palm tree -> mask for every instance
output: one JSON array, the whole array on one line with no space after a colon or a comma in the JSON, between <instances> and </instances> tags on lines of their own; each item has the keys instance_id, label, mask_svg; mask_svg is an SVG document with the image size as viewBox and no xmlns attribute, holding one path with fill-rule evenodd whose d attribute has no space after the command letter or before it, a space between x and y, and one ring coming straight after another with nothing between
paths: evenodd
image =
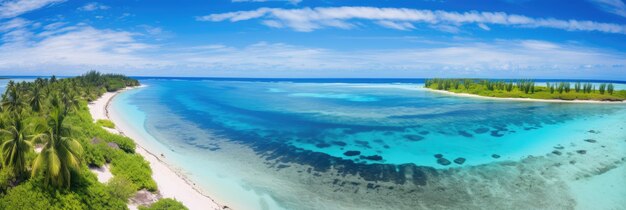
<instances>
[{"instance_id":1,"label":"palm tree","mask_svg":"<svg viewBox=\"0 0 626 210\"><path fill-rule=\"evenodd\" d=\"M68 111L77 109L79 105L79 102L80 98L75 92L75 91L69 88L69 85L65 84L64 84L61 89L60 101L61 101L64 108L63 113L63 115L67 115Z\"/></svg>"},{"instance_id":2,"label":"palm tree","mask_svg":"<svg viewBox=\"0 0 626 210\"><path fill-rule=\"evenodd\" d=\"M18 111L26 104L22 101L20 92L18 87L12 83L11 84L12 80L7 86L7 89L5 95L1 104L3 109L3 111L12 112Z\"/></svg>"},{"instance_id":3,"label":"palm tree","mask_svg":"<svg viewBox=\"0 0 626 210\"><path fill-rule=\"evenodd\" d=\"M46 143L45 144L40 153L34 161L32 175L42 174L46 184L51 184L56 187L64 187L69 188L71 181L71 170L78 171L80 167L80 157L82 153L82 148L79 142L69 137L69 129L63 126L63 121L65 117L62 110L57 108L58 109L52 109L48 118L48 126L49 128L46 134L40 136L38 139Z\"/></svg>"},{"instance_id":4,"label":"palm tree","mask_svg":"<svg viewBox=\"0 0 626 210\"><path fill-rule=\"evenodd\" d=\"M0 130L0 134L10 137L3 140L5 141L1 144L0 148L2 160L2 164L5 166L11 167L16 175L20 178L26 171L26 157L29 152L32 151L32 144L26 139L32 138L32 136L27 136L25 133L25 127L19 113L12 113L12 119L10 125L5 129Z\"/></svg>"},{"instance_id":5,"label":"palm tree","mask_svg":"<svg viewBox=\"0 0 626 210\"><path fill-rule=\"evenodd\" d=\"M35 112L39 112L41 109L42 105L42 101L44 97L44 96L41 90L40 86L36 85L35 86L32 91L30 101L30 105L33 111Z\"/></svg>"}]
</instances>

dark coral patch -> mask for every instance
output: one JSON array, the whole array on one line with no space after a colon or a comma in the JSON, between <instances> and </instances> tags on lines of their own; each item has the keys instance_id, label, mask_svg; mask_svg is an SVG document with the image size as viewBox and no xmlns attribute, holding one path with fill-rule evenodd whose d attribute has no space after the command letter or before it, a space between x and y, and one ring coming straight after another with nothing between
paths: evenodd
<instances>
[{"instance_id":1,"label":"dark coral patch","mask_svg":"<svg viewBox=\"0 0 626 210\"><path fill-rule=\"evenodd\" d=\"M404 135L404 138L408 139L410 141L420 141L424 139L424 137L417 135Z\"/></svg>"},{"instance_id":2,"label":"dark coral patch","mask_svg":"<svg viewBox=\"0 0 626 210\"><path fill-rule=\"evenodd\" d=\"M315 145L316 147L321 148L326 148L331 146L330 144L323 142L321 143L319 143Z\"/></svg>"},{"instance_id":3,"label":"dark coral patch","mask_svg":"<svg viewBox=\"0 0 626 210\"><path fill-rule=\"evenodd\" d=\"M580 154L586 154L586 150L577 150L576 152Z\"/></svg>"},{"instance_id":4,"label":"dark coral patch","mask_svg":"<svg viewBox=\"0 0 626 210\"><path fill-rule=\"evenodd\" d=\"M594 130L590 130L587 132L595 134L599 134L601 132L599 131Z\"/></svg>"},{"instance_id":5,"label":"dark coral patch","mask_svg":"<svg viewBox=\"0 0 626 210\"><path fill-rule=\"evenodd\" d=\"M331 143L338 146L346 146L347 144L345 142L339 141L332 141Z\"/></svg>"},{"instance_id":6,"label":"dark coral patch","mask_svg":"<svg viewBox=\"0 0 626 210\"><path fill-rule=\"evenodd\" d=\"M584 141L591 143L596 143L597 141L598 140L590 139L585 139Z\"/></svg>"},{"instance_id":7,"label":"dark coral patch","mask_svg":"<svg viewBox=\"0 0 626 210\"><path fill-rule=\"evenodd\" d=\"M431 132L427 131L422 131L418 133L421 135L427 135Z\"/></svg>"},{"instance_id":8,"label":"dark coral patch","mask_svg":"<svg viewBox=\"0 0 626 210\"><path fill-rule=\"evenodd\" d=\"M362 159L365 159L375 161L381 161L383 159L382 156L378 155L372 155L370 156L361 156Z\"/></svg>"},{"instance_id":9,"label":"dark coral patch","mask_svg":"<svg viewBox=\"0 0 626 210\"><path fill-rule=\"evenodd\" d=\"M563 153L557 150L555 150L551 152L556 155L560 155Z\"/></svg>"},{"instance_id":10,"label":"dark coral patch","mask_svg":"<svg viewBox=\"0 0 626 210\"><path fill-rule=\"evenodd\" d=\"M441 154L435 154L434 157L437 158L441 158L444 156Z\"/></svg>"},{"instance_id":11,"label":"dark coral patch","mask_svg":"<svg viewBox=\"0 0 626 210\"><path fill-rule=\"evenodd\" d=\"M460 165L464 163L466 160L465 158L459 157L461 158L456 158L453 162Z\"/></svg>"},{"instance_id":12,"label":"dark coral patch","mask_svg":"<svg viewBox=\"0 0 626 210\"><path fill-rule=\"evenodd\" d=\"M482 134L487 132L490 130L487 128L482 127L477 129L476 129L473 131L477 134Z\"/></svg>"},{"instance_id":13,"label":"dark coral patch","mask_svg":"<svg viewBox=\"0 0 626 210\"><path fill-rule=\"evenodd\" d=\"M491 134L489 135L496 137L502 137L503 135L504 134L500 134L499 131L495 130L496 131L491 131Z\"/></svg>"},{"instance_id":14,"label":"dark coral patch","mask_svg":"<svg viewBox=\"0 0 626 210\"><path fill-rule=\"evenodd\" d=\"M463 136L466 137L470 138L474 136L473 135L465 131L458 131L458 134Z\"/></svg>"},{"instance_id":15,"label":"dark coral patch","mask_svg":"<svg viewBox=\"0 0 626 210\"><path fill-rule=\"evenodd\" d=\"M450 165L451 163L450 161L444 158L438 158L437 161L438 164L445 166Z\"/></svg>"},{"instance_id":16,"label":"dark coral patch","mask_svg":"<svg viewBox=\"0 0 626 210\"><path fill-rule=\"evenodd\" d=\"M500 155L496 154L492 154L492 156L490 157L497 159L501 157Z\"/></svg>"},{"instance_id":17,"label":"dark coral patch","mask_svg":"<svg viewBox=\"0 0 626 210\"><path fill-rule=\"evenodd\" d=\"M349 150L351 151L347 151L343 153L345 156L356 156L361 154L361 152L359 151Z\"/></svg>"}]
</instances>

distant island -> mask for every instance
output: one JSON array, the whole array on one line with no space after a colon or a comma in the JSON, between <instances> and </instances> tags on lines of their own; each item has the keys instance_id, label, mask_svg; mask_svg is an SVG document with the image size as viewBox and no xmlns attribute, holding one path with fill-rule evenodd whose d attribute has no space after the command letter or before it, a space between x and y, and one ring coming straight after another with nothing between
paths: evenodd
<instances>
[{"instance_id":1,"label":"distant island","mask_svg":"<svg viewBox=\"0 0 626 210\"><path fill-rule=\"evenodd\" d=\"M575 100L590 101L597 101L620 102L626 100L626 90L615 90L614 85L610 83L602 83L597 86L591 83L572 82L549 82L544 86L537 86L533 80L516 80L518 81L502 80L472 79L427 79L424 86L429 89L459 94L467 94L479 96L499 98L526 99L551 100L562 100L571 101Z\"/></svg>"}]
</instances>

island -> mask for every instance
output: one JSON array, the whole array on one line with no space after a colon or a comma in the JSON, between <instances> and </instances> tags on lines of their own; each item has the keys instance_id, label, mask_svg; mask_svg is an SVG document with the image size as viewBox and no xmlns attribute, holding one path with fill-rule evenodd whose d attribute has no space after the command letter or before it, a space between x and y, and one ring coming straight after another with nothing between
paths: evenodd
<instances>
[{"instance_id":1,"label":"island","mask_svg":"<svg viewBox=\"0 0 626 210\"><path fill-rule=\"evenodd\" d=\"M155 197L146 201L144 195L159 194L158 183L154 180L151 165L142 155L136 153L137 146L133 140L125 136L108 132L105 128L116 127L111 121L93 121L87 105L105 94L138 86L140 81L122 75L114 74L102 74L92 71L77 77L59 79L53 76L48 78L38 78L31 82L19 82L9 81L1 99L0 114L0 201L0 209L127 209L131 208L144 209L188 209L175 199ZM109 173L103 178L97 171Z\"/></svg>"},{"instance_id":2,"label":"island","mask_svg":"<svg viewBox=\"0 0 626 210\"><path fill-rule=\"evenodd\" d=\"M578 82L547 82L545 86L538 86L534 80L501 80L479 79L471 79L436 78L425 80L425 88L435 91L460 95L473 96L479 96L496 98L517 99L532 99L546 101L576 101L599 102L624 102L626 99L626 90L615 90L615 86L611 83L602 83L598 85L588 82L584 83Z\"/></svg>"}]
</instances>

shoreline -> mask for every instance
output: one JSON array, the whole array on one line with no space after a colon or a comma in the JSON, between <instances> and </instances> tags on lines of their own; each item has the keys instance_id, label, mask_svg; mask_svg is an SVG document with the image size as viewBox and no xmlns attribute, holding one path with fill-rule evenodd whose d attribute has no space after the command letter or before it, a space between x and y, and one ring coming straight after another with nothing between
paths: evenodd
<instances>
[{"instance_id":1,"label":"shoreline","mask_svg":"<svg viewBox=\"0 0 626 210\"><path fill-rule=\"evenodd\" d=\"M229 209L227 206L221 205L207 195L193 182L182 173L163 161L153 152L147 149L142 144L148 142L139 135L131 128L125 126L119 121L115 121L110 115L110 106L111 102L118 94L131 89L145 87L144 85L137 87L130 87L114 92L107 92L96 100L88 104L89 110L94 121L101 119L109 120L115 123L115 129L104 129L110 132L131 138L135 142L136 146L135 152L141 155L145 160L149 162L152 170L152 178L157 184L159 194L164 198L173 198L184 204L189 210L202 209Z\"/></svg>"},{"instance_id":2,"label":"shoreline","mask_svg":"<svg viewBox=\"0 0 626 210\"><path fill-rule=\"evenodd\" d=\"M522 98L505 98L497 97L483 96L474 94L466 93L457 93L444 90L437 90L429 88L421 87L424 89L432 92L445 94L464 97L469 97L485 99L501 100L512 101L535 102L561 103L581 103L604 104L626 104L626 100L622 101L608 101L586 100L574 100L552 99L544 99Z\"/></svg>"}]
</instances>

